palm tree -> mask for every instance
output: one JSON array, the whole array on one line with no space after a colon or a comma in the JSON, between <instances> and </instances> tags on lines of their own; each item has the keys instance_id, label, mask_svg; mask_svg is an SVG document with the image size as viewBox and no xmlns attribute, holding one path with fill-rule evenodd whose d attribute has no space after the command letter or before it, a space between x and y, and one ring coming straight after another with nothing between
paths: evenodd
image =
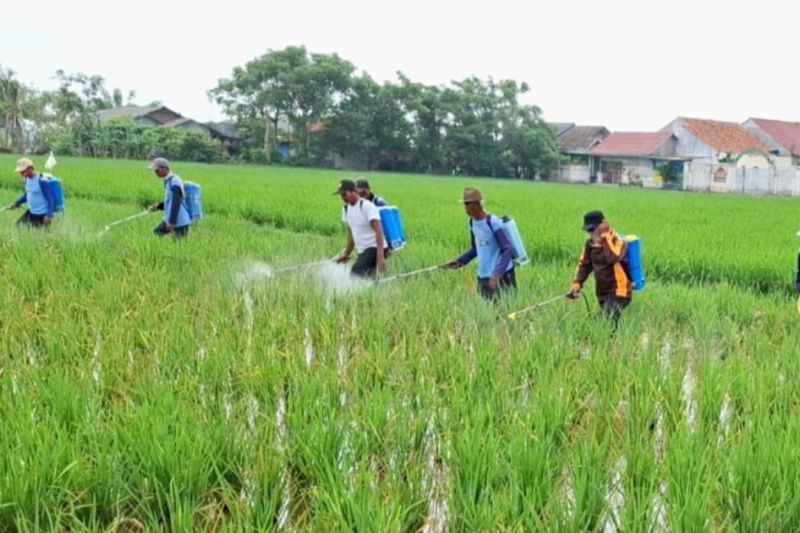
<instances>
[{"instance_id":1,"label":"palm tree","mask_svg":"<svg viewBox=\"0 0 800 533\"><path fill-rule=\"evenodd\" d=\"M11 70L0 67L0 116L3 120L3 144L8 147L21 150L23 143L23 105L26 95L26 89L23 84L14 78L15 73Z\"/></svg>"}]
</instances>

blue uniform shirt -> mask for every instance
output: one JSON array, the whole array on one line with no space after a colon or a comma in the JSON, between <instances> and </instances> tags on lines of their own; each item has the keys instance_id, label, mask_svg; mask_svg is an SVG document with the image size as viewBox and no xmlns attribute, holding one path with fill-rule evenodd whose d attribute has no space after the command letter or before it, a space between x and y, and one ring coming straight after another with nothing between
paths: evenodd
<instances>
[{"instance_id":1,"label":"blue uniform shirt","mask_svg":"<svg viewBox=\"0 0 800 533\"><path fill-rule=\"evenodd\" d=\"M29 213L36 215L44 215L48 218L53 218L55 205L48 180L42 178L40 174L35 174L33 177L24 179L25 193L14 203L18 206L27 202Z\"/></svg>"},{"instance_id":2,"label":"blue uniform shirt","mask_svg":"<svg viewBox=\"0 0 800 533\"><path fill-rule=\"evenodd\" d=\"M187 226L191 224L191 219L185 203L185 191L183 188L183 182L179 176L171 175L164 181L165 194L164 201L164 221L172 224L177 227ZM171 212L172 208L174 194L172 189L176 186L184 190L184 201L182 201L178 211L177 221L173 223L169 221L169 216Z\"/></svg>"},{"instance_id":3,"label":"blue uniform shirt","mask_svg":"<svg viewBox=\"0 0 800 533\"><path fill-rule=\"evenodd\" d=\"M472 247L456 261L465 265L477 256L478 262L478 278L500 277L514 268L513 257L513 246L500 220L492 216L492 226L489 225L489 216L481 220L471 220Z\"/></svg>"}]
</instances>

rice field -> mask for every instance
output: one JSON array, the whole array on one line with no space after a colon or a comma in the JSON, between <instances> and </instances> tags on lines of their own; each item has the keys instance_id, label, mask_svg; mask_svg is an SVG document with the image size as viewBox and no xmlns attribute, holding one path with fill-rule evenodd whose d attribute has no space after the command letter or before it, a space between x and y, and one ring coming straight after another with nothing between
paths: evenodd
<instances>
[{"instance_id":1,"label":"rice field","mask_svg":"<svg viewBox=\"0 0 800 533\"><path fill-rule=\"evenodd\" d=\"M56 170L66 190L67 211L46 234L14 228L19 212L0 212L0 530L145 531L320 531L790 531L800 529L800 416L800 335L793 291L797 244L794 199L725 196L466 178L368 174L374 190L401 208L410 244L391 259L387 276L441 264L463 252L469 243L466 217L458 200L465 185L482 188L490 212L515 216L534 262L518 270L519 290L496 307L482 302L459 271L434 271L379 285L352 282L343 269L327 264L285 271L290 266L330 258L345 245L338 198L331 195L339 179L354 173L290 168L173 164L177 175L202 184L207 216L182 243L150 234L161 214L148 215L104 231L106 224L136 213L161 197L161 186L144 162L62 159ZM581 216L590 209L602 209L618 231L641 235L649 287L635 296L615 335L597 315L597 302L562 301L509 321L508 312L567 292L582 243ZM0 155L0 203L7 205L22 193L11 155Z\"/></svg>"}]
</instances>

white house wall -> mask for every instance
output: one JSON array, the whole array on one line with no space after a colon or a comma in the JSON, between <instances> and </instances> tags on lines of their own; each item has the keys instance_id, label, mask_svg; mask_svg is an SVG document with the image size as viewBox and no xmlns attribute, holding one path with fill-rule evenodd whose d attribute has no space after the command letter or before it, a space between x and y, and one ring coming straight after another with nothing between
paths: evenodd
<instances>
[{"instance_id":1,"label":"white house wall","mask_svg":"<svg viewBox=\"0 0 800 533\"><path fill-rule=\"evenodd\" d=\"M556 178L559 181L578 183L588 183L590 180L590 167L587 165L563 165L558 167Z\"/></svg>"},{"instance_id":2,"label":"white house wall","mask_svg":"<svg viewBox=\"0 0 800 533\"><path fill-rule=\"evenodd\" d=\"M757 154L749 153L740 157L737 161L736 166L740 167L751 168L767 168L771 166L770 162L763 155Z\"/></svg>"}]
</instances>

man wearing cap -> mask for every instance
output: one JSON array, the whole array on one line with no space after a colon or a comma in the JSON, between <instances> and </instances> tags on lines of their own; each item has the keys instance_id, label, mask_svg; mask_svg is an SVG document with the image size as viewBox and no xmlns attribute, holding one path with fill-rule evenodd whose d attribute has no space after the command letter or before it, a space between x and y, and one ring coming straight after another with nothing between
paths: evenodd
<instances>
[{"instance_id":1,"label":"man wearing cap","mask_svg":"<svg viewBox=\"0 0 800 533\"><path fill-rule=\"evenodd\" d=\"M377 207L387 206L388 205L384 198L376 195L371 191L369 182L365 179L361 178L356 180L356 188L359 195L362 198L370 201Z\"/></svg>"},{"instance_id":2,"label":"man wearing cap","mask_svg":"<svg viewBox=\"0 0 800 533\"><path fill-rule=\"evenodd\" d=\"M180 177L172 173L167 159L159 157L153 160L148 169L152 171L163 181L165 193L164 201L150 206L150 211L164 210L165 214L164 219L152 231L157 235L162 236L172 233L177 238L183 238L187 236L191 220L188 210L185 204L185 196L184 184Z\"/></svg>"},{"instance_id":3,"label":"man wearing cap","mask_svg":"<svg viewBox=\"0 0 800 533\"><path fill-rule=\"evenodd\" d=\"M384 271L386 264L386 247L378 209L373 203L360 197L357 191L356 184L351 180L343 178L334 194L340 196L344 203L342 219L347 226L347 240L345 248L336 260L340 263L347 263L354 248L359 253L351 271L352 276L367 277L375 277L377 270Z\"/></svg>"},{"instance_id":4,"label":"man wearing cap","mask_svg":"<svg viewBox=\"0 0 800 533\"><path fill-rule=\"evenodd\" d=\"M500 220L485 211L481 192L475 188L466 188L463 193L462 200L466 213L470 216L469 224L471 236L471 247L460 257L448 263L449 267L454 269L463 267L477 257L478 261L478 281L481 295L488 300L496 300L502 290L513 288L517 287L513 259L513 245Z\"/></svg>"},{"instance_id":5,"label":"man wearing cap","mask_svg":"<svg viewBox=\"0 0 800 533\"><path fill-rule=\"evenodd\" d=\"M14 169L23 177L25 191L21 197L7 207L9 209L15 209L27 202L29 207L18 221L16 225L31 227L49 226L53 218L55 203L51 190L49 181L36 172L32 161L28 158L19 158Z\"/></svg>"},{"instance_id":6,"label":"man wearing cap","mask_svg":"<svg viewBox=\"0 0 800 533\"><path fill-rule=\"evenodd\" d=\"M603 315L612 317L616 323L622 310L630 304L632 296L632 283L627 271L627 243L615 233L601 211L590 211L584 215L583 230L591 234L585 243L577 269L575 279L567 296L575 299L581 291L584 283L593 271L595 275L596 295Z\"/></svg>"}]
</instances>

